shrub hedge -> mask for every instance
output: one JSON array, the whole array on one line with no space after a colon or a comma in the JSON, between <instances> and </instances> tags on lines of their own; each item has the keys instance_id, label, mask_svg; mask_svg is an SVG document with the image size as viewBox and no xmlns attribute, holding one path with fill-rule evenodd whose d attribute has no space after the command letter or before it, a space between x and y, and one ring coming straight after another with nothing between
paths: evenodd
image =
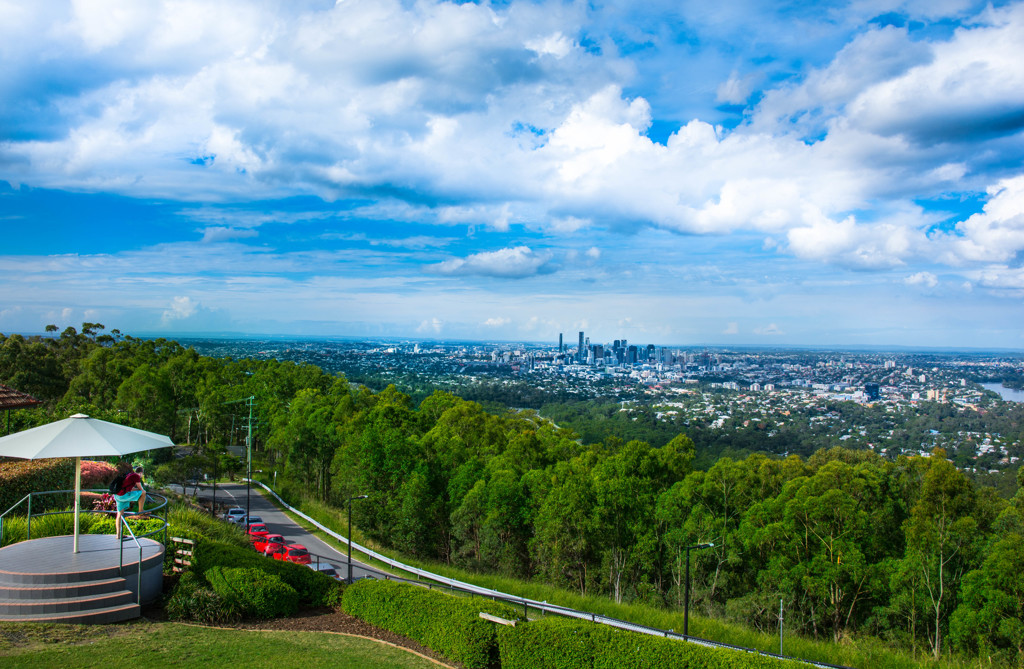
<instances>
[{"instance_id":1,"label":"shrub hedge","mask_svg":"<svg viewBox=\"0 0 1024 669\"><path fill-rule=\"evenodd\" d=\"M0 463L0 513L4 512L30 492L39 492L51 490L71 490L74 486L74 459L45 459L36 461L22 460L14 460ZM33 513L70 506L72 495L50 495L33 498ZM24 516L28 509L23 503L13 514Z\"/></svg>"},{"instance_id":2,"label":"shrub hedge","mask_svg":"<svg viewBox=\"0 0 1024 669\"><path fill-rule=\"evenodd\" d=\"M215 593L228 602L235 603L245 616L267 619L288 616L298 611L299 597L295 589L285 583L278 577L256 568L236 568L214 567L206 571L205 576Z\"/></svg>"},{"instance_id":3,"label":"shrub hedge","mask_svg":"<svg viewBox=\"0 0 1024 669\"><path fill-rule=\"evenodd\" d=\"M517 610L509 605L477 597L459 597L409 584L382 580L364 579L345 588L342 607L344 611L371 624L409 637L470 669L480 669L498 665L496 624L479 618L481 610L507 619L518 619Z\"/></svg>"},{"instance_id":4,"label":"shrub hedge","mask_svg":"<svg viewBox=\"0 0 1024 669\"><path fill-rule=\"evenodd\" d=\"M548 618L498 630L498 645L502 669L653 669L667 667L682 669L780 669L796 667L797 663L743 652L709 648L676 640L625 631L589 622L562 618Z\"/></svg>"},{"instance_id":5,"label":"shrub hedge","mask_svg":"<svg viewBox=\"0 0 1024 669\"><path fill-rule=\"evenodd\" d=\"M233 601L226 600L206 586L194 572L185 572L181 577L166 604L165 609L170 619L193 621L208 624L219 624L236 622L242 618L242 612Z\"/></svg>"},{"instance_id":6,"label":"shrub hedge","mask_svg":"<svg viewBox=\"0 0 1024 669\"><path fill-rule=\"evenodd\" d=\"M229 567L254 568L276 576L297 591L300 605L311 607L337 607L341 600L341 585L331 577L314 571L303 565L271 559L255 553L250 547L245 549L215 541L201 540L195 548L193 569L199 574L204 576L208 570L217 567Z\"/></svg>"}]
</instances>

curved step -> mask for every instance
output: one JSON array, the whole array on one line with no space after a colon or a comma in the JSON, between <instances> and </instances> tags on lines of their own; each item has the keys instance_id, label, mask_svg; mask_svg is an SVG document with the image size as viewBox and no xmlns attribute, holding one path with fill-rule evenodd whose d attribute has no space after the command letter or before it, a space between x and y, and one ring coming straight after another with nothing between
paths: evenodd
<instances>
[{"instance_id":1,"label":"curved step","mask_svg":"<svg viewBox=\"0 0 1024 669\"><path fill-rule=\"evenodd\" d=\"M131 603L84 611L39 613L20 615L0 614L0 620L8 622L40 622L86 624L101 624L118 622L138 618L141 614L141 609L138 604Z\"/></svg>"},{"instance_id":2,"label":"curved step","mask_svg":"<svg viewBox=\"0 0 1024 669\"><path fill-rule=\"evenodd\" d=\"M128 603L133 603L134 597L130 591L124 589L119 591L99 594L73 597L63 597L57 596L44 599L0 599L0 616L29 616L46 613L68 613L104 609Z\"/></svg>"},{"instance_id":3,"label":"curved step","mask_svg":"<svg viewBox=\"0 0 1024 669\"><path fill-rule=\"evenodd\" d=\"M125 589L127 581L123 578L102 579L62 584L7 585L0 583L0 600L19 600L46 599L60 597L78 597L116 592Z\"/></svg>"}]
</instances>

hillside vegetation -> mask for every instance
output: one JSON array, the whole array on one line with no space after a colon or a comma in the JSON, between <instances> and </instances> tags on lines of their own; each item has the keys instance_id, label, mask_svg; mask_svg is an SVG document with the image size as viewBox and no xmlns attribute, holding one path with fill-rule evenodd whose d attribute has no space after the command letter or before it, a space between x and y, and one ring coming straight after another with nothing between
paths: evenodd
<instances>
[{"instance_id":1,"label":"hillside vegetation","mask_svg":"<svg viewBox=\"0 0 1024 669\"><path fill-rule=\"evenodd\" d=\"M775 628L781 599L788 631L837 642L866 633L939 657L951 650L1018 665L1024 657L1024 491L1009 501L976 486L939 451L932 456L885 459L866 451L825 448L808 457L721 459L705 471L692 468L697 451L688 436L679 433L658 449L643 441L609 437L591 444L527 411L495 415L452 394L436 392L417 404L392 386L376 394L306 364L206 358L173 342L100 335L101 326L86 323L82 333L71 330L51 339L0 338L0 381L48 400L49 412L17 412L19 427L77 411L168 434L195 447L194 467L224 467L223 445L237 442L248 411L234 401L254 395L255 451L278 475L279 488L341 506L351 495L370 495L353 505L353 518L365 535L407 555L551 584L619 602L636 601L672 610L682 606L686 547L711 542L715 547L691 552L694 608L702 613L742 621L766 632Z\"/></svg>"}]
</instances>

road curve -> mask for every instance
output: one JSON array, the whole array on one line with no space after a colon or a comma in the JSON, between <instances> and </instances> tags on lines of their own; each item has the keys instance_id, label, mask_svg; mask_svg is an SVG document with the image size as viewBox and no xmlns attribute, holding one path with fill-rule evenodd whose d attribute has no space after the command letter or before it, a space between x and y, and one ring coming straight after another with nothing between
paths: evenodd
<instances>
[{"instance_id":1,"label":"road curve","mask_svg":"<svg viewBox=\"0 0 1024 669\"><path fill-rule=\"evenodd\" d=\"M298 543L306 547L316 562L318 556L321 564L327 562L335 566L340 577L345 578L347 574L347 556L344 548L336 548L301 527L264 497L262 491L257 487L253 487L249 497L250 513L263 519L271 533L280 534L290 543ZM246 508L246 488L244 484L222 483L216 485L216 503ZM381 572L353 559L352 564L353 578L377 575ZM200 484L194 497L210 502L213 497L213 485ZM166 487L177 494L181 494L181 485L170 485ZM193 497L194 486L188 485L186 496Z\"/></svg>"}]
</instances>

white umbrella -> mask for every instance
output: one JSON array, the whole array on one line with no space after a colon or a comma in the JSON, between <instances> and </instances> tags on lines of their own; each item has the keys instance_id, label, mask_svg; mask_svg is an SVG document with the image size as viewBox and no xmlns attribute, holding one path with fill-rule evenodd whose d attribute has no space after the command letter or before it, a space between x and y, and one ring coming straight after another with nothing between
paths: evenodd
<instances>
[{"instance_id":1,"label":"white umbrella","mask_svg":"<svg viewBox=\"0 0 1024 669\"><path fill-rule=\"evenodd\" d=\"M81 457L120 456L137 452L174 446L169 437L150 432L91 418L83 414L76 414L66 419L20 432L0 438L0 456L28 459L75 457L75 491L73 552L78 553L79 498L81 490Z\"/></svg>"}]
</instances>

